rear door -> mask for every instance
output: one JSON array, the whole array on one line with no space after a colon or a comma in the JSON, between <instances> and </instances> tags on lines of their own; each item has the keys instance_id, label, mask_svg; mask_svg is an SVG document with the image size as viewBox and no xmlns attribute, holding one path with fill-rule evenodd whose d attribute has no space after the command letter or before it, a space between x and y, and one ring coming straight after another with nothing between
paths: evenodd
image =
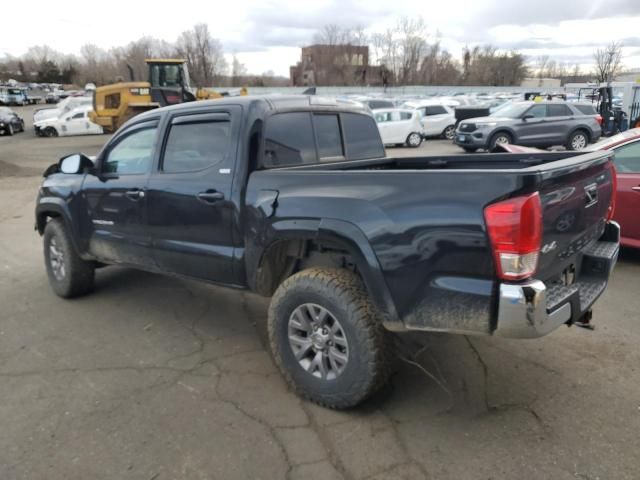
<instances>
[{"instance_id":1,"label":"rear door","mask_svg":"<svg viewBox=\"0 0 640 480\"><path fill-rule=\"evenodd\" d=\"M547 127L545 130L547 133L547 137L555 144L563 144L567 141L573 122L573 113L569 107L566 104L559 103L555 104L547 104L547 116L545 122Z\"/></svg>"},{"instance_id":2,"label":"rear door","mask_svg":"<svg viewBox=\"0 0 640 480\"><path fill-rule=\"evenodd\" d=\"M615 161L617 172L617 195L616 209L613 218L621 224L621 234L625 243L634 242L636 247L640 247L640 140L615 148Z\"/></svg>"},{"instance_id":3,"label":"rear door","mask_svg":"<svg viewBox=\"0 0 640 480\"><path fill-rule=\"evenodd\" d=\"M158 169L151 175L148 185L148 222L155 260L160 269L184 275L222 283L233 283L233 263L234 247L232 227L239 213L231 198L232 185L239 132L241 110L240 106L225 106L195 113L177 113L170 117L164 136Z\"/></svg>"},{"instance_id":4,"label":"rear door","mask_svg":"<svg viewBox=\"0 0 640 480\"><path fill-rule=\"evenodd\" d=\"M423 125L425 135L433 136L440 135L447 126L451 116L444 106L438 105L424 107L422 123Z\"/></svg>"}]
</instances>

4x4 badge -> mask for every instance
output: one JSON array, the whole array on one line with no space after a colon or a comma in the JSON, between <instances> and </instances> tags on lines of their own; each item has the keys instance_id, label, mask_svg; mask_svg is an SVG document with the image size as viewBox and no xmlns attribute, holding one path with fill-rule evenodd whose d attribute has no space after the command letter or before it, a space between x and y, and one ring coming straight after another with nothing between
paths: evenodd
<instances>
[{"instance_id":1,"label":"4x4 badge","mask_svg":"<svg viewBox=\"0 0 640 480\"><path fill-rule=\"evenodd\" d=\"M543 254L544 254L548 253L557 248L557 244L556 241L551 241L553 242L544 245L541 250Z\"/></svg>"}]
</instances>

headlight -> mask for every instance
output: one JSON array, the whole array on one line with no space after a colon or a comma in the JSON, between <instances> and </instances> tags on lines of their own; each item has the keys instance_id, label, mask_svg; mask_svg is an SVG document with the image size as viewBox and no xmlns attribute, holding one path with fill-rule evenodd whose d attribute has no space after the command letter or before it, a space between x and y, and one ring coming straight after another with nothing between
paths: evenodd
<instances>
[{"instance_id":1,"label":"headlight","mask_svg":"<svg viewBox=\"0 0 640 480\"><path fill-rule=\"evenodd\" d=\"M482 128L495 127L497 124L497 122L486 122L484 123L477 123L477 128Z\"/></svg>"}]
</instances>

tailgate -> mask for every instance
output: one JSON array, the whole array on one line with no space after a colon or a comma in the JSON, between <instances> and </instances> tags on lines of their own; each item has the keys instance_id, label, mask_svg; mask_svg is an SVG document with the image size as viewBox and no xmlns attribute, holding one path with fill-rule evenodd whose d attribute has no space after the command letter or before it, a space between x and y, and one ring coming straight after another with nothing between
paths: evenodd
<instances>
[{"instance_id":1,"label":"tailgate","mask_svg":"<svg viewBox=\"0 0 640 480\"><path fill-rule=\"evenodd\" d=\"M603 234L614 191L615 171L612 166L612 154L604 151L593 154L585 154L565 160L548 164L542 172L542 182L539 189L543 210L543 236L536 277L546 282L568 285L576 282L579 277L584 254L594 247L595 243Z\"/></svg>"}]
</instances>

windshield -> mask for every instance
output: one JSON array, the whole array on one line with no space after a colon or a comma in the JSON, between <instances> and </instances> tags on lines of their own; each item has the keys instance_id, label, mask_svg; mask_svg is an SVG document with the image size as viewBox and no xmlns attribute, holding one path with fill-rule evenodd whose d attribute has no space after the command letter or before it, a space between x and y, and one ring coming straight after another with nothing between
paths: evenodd
<instances>
[{"instance_id":1,"label":"windshield","mask_svg":"<svg viewBox=\"0 0 640 480\"><path fill-rule=\"evenodd\" d=\"M530 104L508 104L501 107L494 112L490 114L490 116L512 118L519 118L530 106Z\"/></svg>"},{"instance_id":2,"label":"windshield","mask_svg":"<svg viewBox=\"0 0 640 480\"><path fill-rule=\"evenodd\" d=\"M178 64L157 64L151 66L151 83L153 87L180 87L182 83L181 72L182 66Z\"/></svg>"}]
</instances>

